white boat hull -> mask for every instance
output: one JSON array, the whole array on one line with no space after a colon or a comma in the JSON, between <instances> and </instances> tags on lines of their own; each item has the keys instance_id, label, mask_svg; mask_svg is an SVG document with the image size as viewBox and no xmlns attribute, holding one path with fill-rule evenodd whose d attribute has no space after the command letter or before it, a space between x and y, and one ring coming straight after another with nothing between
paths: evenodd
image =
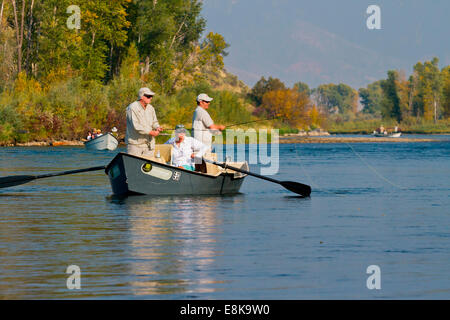
<instances>
[{"instance_id":1,"label":"white boat hull","mask_svg":"<svg viewBox=\"0 0 450 320\"><path fill-rule=\"evenodd\" d=\"M116 149L118 146L118 141L112 134L108 133L103 135L92 140L90 140L84 143L86 148L89 150L108 150L112 151Z\"/></svg>"},{"instance_id":2,"label":"white boat hull","mask_svg":"<svg viewBox=\"0 0 450 320\"><path fill-rule=\"evenodd\" d=\"M396 132L398 133L386 134L374 133L373 136L378 137L394 138L398 138L400 137L402 133L400 132Z\"/></svg>"},{"instance_id":3,"label":"white boat hull","mask_svg":"<svg viewBox=\"0 0 450 320\"><path fill-rule=\"evenodd\" d=\"M394 133L390 135L389 136L389 137L396 138L400 137L402 133L400 132L396 133Z\"/></svg>"}]
</instances>

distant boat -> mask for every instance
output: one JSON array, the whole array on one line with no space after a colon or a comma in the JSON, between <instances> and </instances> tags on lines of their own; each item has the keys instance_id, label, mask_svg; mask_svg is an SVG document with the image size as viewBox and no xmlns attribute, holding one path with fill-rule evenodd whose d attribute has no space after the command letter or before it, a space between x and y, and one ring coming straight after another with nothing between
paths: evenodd
<instances>
[{"instance_id":1,"label":"distant boat","mask_svg":"<svg viewBox=\"0 0 450 320\"><path fill-rule=\"evenodd\" d=\"M401 136L402 133L401 132L398 132L390 134L388 136L393 138L397 138Z\"/></svg>"},{"instance_id":2,"label":"distant boat","mask_svg":"<svg viewBox=\"0 0 450 320\"><path fill-rule=\"evenodd\" d=\"M110 133L107 133L91 140L87 141L84 143L85 147L89 150L108 150L112 151L116 149L118 145L119 141Z\"/></svg>"},{"instance_id":3,"label":"distant boat","mask_svg":"<svg viewBox=\"0 0 450 320\"><path fill-rule=\"evenodd\" d=\"M400 132L389 133L385 134L376 132L375 131L372 135L376 137L381 137L396 138L400 137L402 133Z\"/></svg>"}]
</instances>

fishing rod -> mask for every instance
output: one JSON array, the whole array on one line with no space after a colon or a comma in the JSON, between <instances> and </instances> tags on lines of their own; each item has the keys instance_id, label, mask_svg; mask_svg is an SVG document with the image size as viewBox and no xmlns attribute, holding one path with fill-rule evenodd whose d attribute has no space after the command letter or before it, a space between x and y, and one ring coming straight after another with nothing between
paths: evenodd
<instances>
[{"instance_id":1,"label":"fishing rod","mask_svg":"<svg viewBox=\"0 0 450 320\"><path fill-rule=\"evenodd\" d=\"M267 119L257 120L246 122L235 124L231 124L233 125L225 126L229 128L230 127L241 125L252 123L264 121L268 121L281 118L281 116L276 116L278 117L269 118Z\"/></svg>"},{"instance_id":2,"label":"fishing rod","mask_svg":"<svg viewBox=\"0 0 450 320\"><path fill-rule=\"evenodd\" d=\"M241 125L253 123L257 122L268 121L281 118L281 116L278 116L276 117L264 119L255 120L247 122L239 123L225 126L228 128ZM206 129L208 130L200 129L194 129L197 131L207 131L216 130L214 129ZM162 131L175 131L175 129L165 129ZM190 129L185 128L187 129L185 130L192 130L192 128Z\"/></svg>"}]
</instances>

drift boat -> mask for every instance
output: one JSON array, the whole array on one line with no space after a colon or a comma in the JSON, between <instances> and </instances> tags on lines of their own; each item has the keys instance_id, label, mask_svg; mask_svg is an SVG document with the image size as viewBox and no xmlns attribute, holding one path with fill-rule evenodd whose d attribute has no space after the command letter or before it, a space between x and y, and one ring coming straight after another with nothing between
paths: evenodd
<instances>
[{"instance_id":1,"label":"drift boat","mask_svg":"<svg viewBox=\"0 0 450 320\"><path fill-rule=\"evenodd\" d=\"M87 149L90 150L108 150L112 151L116 149L118 145L119 141L110 133L107 133L96 138L85 142L84 144Z\"/></svg>"},{"instance_id":2,"label":"drift boat","mask_svg":"<svg viewBox=\"0 0 450 320\"><path fill-rule=\"evenodd\" d=\"M229 169L223 169L210 163L206 163L206 173L197 172L175 167L171 165L171 145L157 145L155 149L156 154L160 153L160 158L150 158L140 157L124 153L119 153L115 157L107 166L105 171L110 180L112 190L115 195L143 194L148 195L214 195L233 194L238 193L246 175L240 172L233 171ZM228 163L239 169L248 170L248 166L247 162ZM209 154L209 158L216 158L217 154Z\"/></svg>"},{"instance_id":3,"label":"drift boat","mask_svg":"<svg viewBox=\"0 0 450 320\"><path fill-rule=\"evenodd\" d=\"M217 155L213 153L203 155L202 163L199 167L200 173L171 166L172 145L157 145L155 149L158 158L139 157L120 152L107 166L102 166L36 175L21 175L0 177L0 188L7 188L23 184L38 179L100 170L104 170L109 177L114 194L119 195L137 194L158 195L218 195L238 193L244 179L248 175L281 185L286 189L303 197L309 197L311 193L311 186L293 181L281 181L248 171L248 162L217 163Z\"/></svg>"}]
</instances>

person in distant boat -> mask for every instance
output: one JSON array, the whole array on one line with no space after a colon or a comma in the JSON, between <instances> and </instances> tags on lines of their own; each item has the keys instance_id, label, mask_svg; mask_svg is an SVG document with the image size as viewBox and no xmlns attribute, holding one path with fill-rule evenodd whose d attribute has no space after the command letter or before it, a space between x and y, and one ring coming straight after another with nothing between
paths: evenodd
<instances>
[{"instance_id":1,"label":"person in distant boat","mask_svg":"<svg viewBox=\"0 0 450 320\"><path fill-rule=\"evenodd\" d=\"M89 131L86 139L88 140L88 141L93 139L93 136L91 131Z\"/></svg>"},{"instance_id":2,"label":"person in distant boat","mask_svg":"<svg viewBox=\"0 0 450 320\"><path fill-rule=\"evenodd\" d=\"M132 155L150 157L154 157L155 139L163 129L160 126L156 116L155 110L151 104L150 104L155 93L145 86L138 91L138 100L132 103L127 107L126 112L127 125L126 132L126 136L125 140L127 145L127 153Z\"/></svg>"},{"instance_id":3,"label":"person in distant boat","mask_svg":"<svg viewBox=\"0 0 450 320\"><path fill-rule=\"evenodd\" d=\"M208 146L208 152L211 152L212 142L212 137L211 130L218 130L222 131L226 129L224 125L215 124L211 117L207 111L213 98L209 97L207 94L203 93L197 96L197 107L193 115L192 130L193 137Z\"/></svg>"},{"instance_id":4,"label":"person in distant boat","mask_svg":"<svg viewBox=\"0 0 450 320\"><path fill-rule=\"evenodd\" d=\"M101 131L101 129L97 129L97 135L95 136L99 137L103 135Z\"/></svg>"},{"instance_id":5,"label":"person in distant boat","mask_svg":"<svg viewBox=\"0 0 450 320\"><path fill-rule=\"evenodd\" d=\"M118 138L118 133L117 133L118 131L116 127L113 127L111 130L111 134L116 138Z\"/></svg>"},{"instance_id":6,"label":"person in distant boat","mask_svg":"<svg viewBox=\"0 0 450 320\"><path fill-rule=\"evenodd\" d=\"M204 144L200 141L194 138L186 136L187 135L187 131L183 125L177 125L175 129L175 137L168 140L165 144L170 144L173 146L171 158L172 160L172 165L188 170L195 171L196 158L200 164L204 153L208 150L208 146Z\"/></svg>"}]
</instances>

